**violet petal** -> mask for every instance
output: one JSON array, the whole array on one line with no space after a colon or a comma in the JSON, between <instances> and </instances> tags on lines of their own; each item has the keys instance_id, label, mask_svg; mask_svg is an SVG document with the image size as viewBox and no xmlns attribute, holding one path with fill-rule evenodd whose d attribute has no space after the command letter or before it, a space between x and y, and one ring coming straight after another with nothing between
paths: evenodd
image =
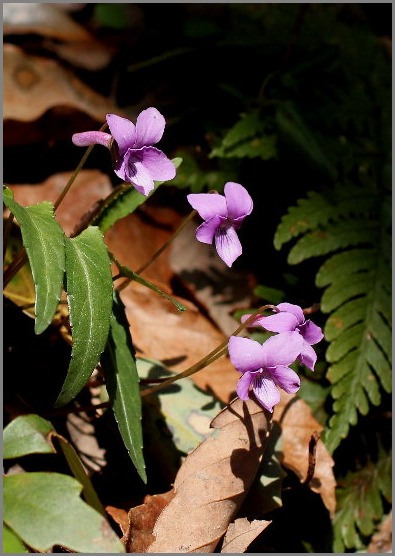
<instances>
[{"instance_id":1,"label":"violet petal","mask_svg":"<svg viewBox=\"0 0 395 556\"><path fill-rule=\"evenodd\" d=\"M131 183L140 193L144 195L148 195L154 188L154 183L150 173L142 162L138 161L128 166L127 173L127 181Z\"/></svg>"},{"instance_id":2,"label":"violet petal","mask_svg":"<svg viewBox=\"0 0 395 556\"><path fill-rule=\"evenodd\" d=\"M141 153L141 162L146 168L154 181L165 181L173 179L176 174L176 170L172 161L160 150L151 146L140 149L136 153Z\"/></svg>"},{"instance_id":3,"label":"violet petal","mask_svg":"<svg viewBox=\"0 0 395 556\"><path fill-rule=\"evenodd\" d=\"M231 336L229 339L228 346L229 354L231 362L238 371L243 373L257 371L262 367L262 345L256 341L246 338L235 336Z\"/></svg>"},{"instance_id":4,"label":"violet petal","mask_svg":"<svg viewBox=\"0 0 395 556\"><path fill-rule=\"evenodd\" d=\"M263 407L272 413L274 405L280 402L280 394L273 380L271 379L269 374L263 371L259 376L255 377L253 384L253 390L258 400Z\"/></svg>"},{"instance_id":5,"label":"violet petal","mask_svg":"<svg viewBox=\"0 0 395 556\"><path fill-rule=\"evenodd\" d=\"M254 325L258 325L264 328L269 331L275 332L279 332L294 331L298 325L297 317L293 314L288 312L281 312L271 315L267 316L263 316L255 321L254 319Z\"/></svg>"},{"instance_id":6,"label":"violet petal","mask_svg":"<svg viewBox=\"0 0 395 556\"><path fill-rule=\"evenodd\" d=\"M80 147L84 147L96 144L102 145L110 149L110 143L112 139L111 135L107 133L99 131L88 131L86 132L77 133L72 136L72 140L73 144Z\"/></svg>"},{"instance_id":7,"label":"violet petal","mask_svg":"<svg viewBox=\"0 0 395 556\"><path fill-rule=\"evenodd\" d=\"M300 379L298 375L291 369L287 366L279 365L274 368L268 370L274 381L277 385L288 393L294 393L298 391L300 387Z\"/></svg>"},{"instance_id":8,"label":"violet petal","mask_svg":"<svg viewBox=\"0 0 395 556\"><path fill-rule=\"evenodd\" d=\"M107 114L106 118L111 134L117 143L118 145L120 155L123 156L129 147L133 147L135 142L136 136L136 129L134 124L129 120L125 118L118 116L114 114Z\"/></svg>"},{"instance_id":9,"label":"violet petal","mask_svg":"<svg viewBox=\"0 0 395 556\"><path fill-rule=\"evenodd\" d=\"M253 206L253 202L251 197L243 186L234 182L227 182L224 188L224 192L226 200L229 218L236 221L240 224L243 219L252 212Z\"/></svg>"},{"instance_id":10,"label":"violet petal","mask_svg":"<svg viewBox=\"0 0 395 556\"><path fill-rule=\"evenodd\" d=\"M305 340L311 345L315 344L322 340L324 336L320 327L318 326L309 319L300 327L300 331Z\"/></svg>"},{"instance_id":11,"label":"violet petal","mask_svg":"<svg viewBox=\"0 0 395 556\"><path fill-rule=\"evenodd\" d=\"M312 371L314 372L314 369L317 358L317 355L315 351L311 346L310 344L305 341L303 343L301 352L298 358L303 365L304 365Z\"/></svg>"},{"instance_id":12,"label":"violet petal","mask_svg":"<svg viewBox=\"0 0 395 556\"><path fill-rule=\"evenodd\" d=\"M289 365L293 363L301 352L303 343L304 341L301 335L297 332L282 332L267 339L262 347L264 358L264 367L274 367L278 365Z\"/></svg>"},{"instance_id":13,"label":"violet petal","mask_svg":"<svg viewBox=\"0 0 395 556\"><path fill-rule=\"evenodd\" d=\"M223 228L221 227L217 231L215 235L215 243L218 255L227 265L227 266L231 267L233 263L242 253L242 246L240 241L234 228L232 226Z\"/></svg>"},{"instance_id":14,"label":"violet petal","mask_svg":"<svg viewBox=\"0 0 395 556\"><path fill-rule=\"evenodd\" d=\"M155 108L151 107L142 111L137 118L136 125L136 131L135 142L133 146L135 148L140 148L144 146L151 146L157 143L162 138L166 124L165 119L161 113Z\"/></svg>"},{"instance_id":15,"label":"violet petal","mask_svg":"<svg viewBox=\"0 0 395 556\"><path fill-rule=\"evenodd\" d=\"M197 211L201 218L205 220L209 220L215 216L219 215L225 218L227 217L227 209L226 202L224 196L218 194L210 193L205 193L201 194L191 194L187 195L187 199L193 209Z\"/></svg>"},{"instance_id":16,"label":"violet petal","mask_svg":"<svg viewBox=\"0 0 395 556\"><path fill-rule=\"evenodd\" d=\"M249 372L245 372L240 378L237 384L236 389L237 394L239 398L243 400L247 400L249 397L249 390L250 386L254 379L254 374L253 374Z\"/></svg>"},{"instance_id":17,"label":"violet petal","mask_svg":"<svg viewBox=\"0 0 395 556\"><path fill-rule=\"evenodd\" d=\"M215 236L216 231L221 224L224 219L219 216L215 216L208 221L203 223L196 229L196 239L201 242L208 244L212 244Z\"/></svg>"},{"instance_id":18,"label":"violet petal","mask_svg":"<svg viewBox=\"0 0 395 556\"><path fill-rule=\"evenodd\" d=\"M300 306L293 304L288 303L284 302L286 303L281 303L277 305L277 309L278 309L282 312L287 312L291 313L295 315L298 321L298 325L303 323L305 319L302 308Z\"/></svg>"}]
</instances>

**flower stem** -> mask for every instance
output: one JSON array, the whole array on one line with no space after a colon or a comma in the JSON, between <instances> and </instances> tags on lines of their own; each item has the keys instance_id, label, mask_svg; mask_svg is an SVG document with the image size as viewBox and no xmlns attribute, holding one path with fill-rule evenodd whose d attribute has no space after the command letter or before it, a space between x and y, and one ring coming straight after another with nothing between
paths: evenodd
<instances>
[{"instance_id":1,"label":"flower stem","mask_svg":"<svg viewBox=\"0 0 395 556\"><path fill-rule=\"evenodd\" d=\"M190 214L186 217L168 240L152 255L150 259L143 264L136 272L136 274L140 274L158 258L163 252L171 243L181 232L185 227L190 220L192 220L196 213L193 209ZM127 287L132 280L131 278L128 278L115 288L118 292L122 291L126 287Z\"/></svg>"},{"instance_id":2,"label":"flower stem","mask_svg":"<svg viewBox=\"0 0 395 556\"><path fill-rule=\"evenodd\" d=\"M71 176L62 192L60 194L57 200L54 205L54 213L61 203L71 187L86 161L89 155L92 151L95 144L88 147L80 161L78 165ZM99 131L103 131L108 127L106 122L100 129Z\"/></svg>"},{"instance_id":3,"label":"flower stem","mask_svg":"<svg viewBox=\"0 0 395 556\"><path fill-rule=\"evenodd\" d=\"M222 356L226 354L229 338L223 342L202 359L184 371L160 383L140 392L142 397L154 393L183 378L188 377L206 367ZM275 309L274 305L264 305L253 312L244 323L243 323L235 330L231 336L237 335L251 323L256 315L268 309Z\"/></svg>"},{"instance_id":4,"label":"flower stem","mask_svg":"<svg viewBox=\"0 0 395 556\"><path fill-rule=\"evenodd\" d=\"M27 260L26 249L23 247L16 256L14 260L10 264L7 268L4 274L3 279L3 288L9 283L19 270L23 267ZM86 161L94 146L92 145L88 147L77 167L74 171L63 190L54 204L54 213L61 203L71 187ZM100 132L107 128L107 123L100 128Z\"/></svg>"}]
</instances>

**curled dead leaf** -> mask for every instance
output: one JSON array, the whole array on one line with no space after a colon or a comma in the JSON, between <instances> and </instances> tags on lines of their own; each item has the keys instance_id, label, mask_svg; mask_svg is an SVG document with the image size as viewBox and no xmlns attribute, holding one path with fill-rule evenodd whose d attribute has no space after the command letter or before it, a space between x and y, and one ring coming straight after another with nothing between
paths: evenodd
<instances>
[{"instance_id":1,"label":"curled dead leaf","mask_svg":"<svg viewBox=\"0 0 395 556\"><path fill-rule=\"evenodd\" d=\"M254 520L250 522L247 518L240 518L231 523L230 523L222 544L221 553L244 553L248 547L256 538L260 533L270 525L271 521L259 520Z\"/></svg>"},{"instance_id":2,"label":"curled dead leaf","mask_svg":"<svg viewBox=\"0 0 395 556\"><path fill-rule=\"evenodd\" d=\"M309 463L309 444L313 433L320 433L324 427L314 418L311 410L305 401L296 396L281 392L281 402L274 408L273 420L280 423L282 431L282 449L283 457L281 461L283 466L293 471L302 482L306 479ZM314 475L309 484L310 489L320 495L332 518L336 509L336 497L335 492L336 482L333 470L334 462L329 452L321 440L318 440L316 447Z\"/></svg>"},{"instance_id":3,"label":"curled dead leaf","mask_svg":"<svg viewBox=\"0 0 395 556\"><path fill-rule=\"evenodd\" d=\"M175 496L161 513L154 527L155 540L149 547L147 552L200 553L209 553L213 552L244 499L254 479L264 451L268 429L268 415L254 399L244 402L237 398L218 414L211 424L218 432L206 439L193 451L187 456L178 473L174 485Z\"/></svg>"},{"instance_id":4,"label":"curled dead leaf","mask_svg":"<svg viewBox=\"0 0 395 556\"><path fill-rule=\"evenodd\" d=\"M127 553L145 553L147 549L154 539L152 532L156 521L158 517L166 505L171 501L174 496L174 489L167 492L159 494L145 496L144 503L138 506L131 508L127 514L126 525L124 519L121 526L124 535L121 540L125 543Z\"/></svg>"}]
</instances>

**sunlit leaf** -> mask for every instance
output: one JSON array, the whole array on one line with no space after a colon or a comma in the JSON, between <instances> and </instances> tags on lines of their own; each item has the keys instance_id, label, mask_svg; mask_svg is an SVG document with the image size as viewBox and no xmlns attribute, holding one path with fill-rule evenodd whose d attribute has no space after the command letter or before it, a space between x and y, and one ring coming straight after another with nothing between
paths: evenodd
<instances>
[{"instance_id":1,"label":"sunlit leaf","mask_svg":"<svg viewBox=\"0 0 395 556\"><path fill-rule=\"evenodd\" d=\"M125 313L124 306L118 294L114 292L113 312L110 323L110 332L106 348L102 357L102 362L105 373L107 389L117 423L125 446L142 480L147 481L143 451L143 443L141 421L141 399L139 387L139 378L137 372L135 355L129 331L129 325Z\"/></svg>"},{"instance_id":2,"label":"sunlit leaf","mask_svg":"<svg viewBox=\"0 0 395 556\"><path fill-rule=\"evenodd\" d=\"M96 227L89 227L78 236L72 239L66 238L66 284L73 338L72 355L68 373L55 405L60 406L67 403L77 395L86 383L98 363L105 346L108 335L112 305L112 293L113 289L109 255L100 230Z\"/></svg>"},{"instance_id":3,"label":"sunlit leaf","mask_svg":"<svg viewBox=\"0 0 395 556\"><path fill-rule=\"evenodd\" d=\"M6 459L21 457L29 454L38 453L54 453L55 450L49 438L50 433L54 430L52 424L39 416L34 414L18 416L5 427L3 433L3 457Z\"/></svg>"},{"instance_id":4,"label":"sunlit leaf","mask_svg":"<svg viewBox=\"0 0 395 556\"><path fill-rule=\"evenodd\" d=\"M24 245L28 256L35 286L36 296L35 310L36 312L35 331L37 335L45 330L51 322L59 302L63 286L63 278L65 267L64 234L61 227L54 217L53 206L50 202L44 202L26 207L19 205L13 198L13 194L9 188L4 188L3 195L3 201L16 218L20 226Z\"/></svg>"},{"instance_id":5,"label":"sunlit leaf","mask_svg":"<svg viewBox=\"0 0 395 556\"><path fill-rule=\"evenodd\" d=\"M3 480L3 518L6 524L27 544L37 551L50 551L54 545L61 545L73 552L92 553L119 553L124 552L124 547L105 518L81 500L80 495L82 487L74 478L54 472L35 472L6 476Z\"/></svg>"}]
</instances>

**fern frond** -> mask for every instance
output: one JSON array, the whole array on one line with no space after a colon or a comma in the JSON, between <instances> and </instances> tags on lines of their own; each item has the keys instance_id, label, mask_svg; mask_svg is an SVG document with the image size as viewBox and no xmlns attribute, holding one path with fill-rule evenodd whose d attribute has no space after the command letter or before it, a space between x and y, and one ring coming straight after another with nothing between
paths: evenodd
<instances>
[{"instance_id":1,"label":"fern frond","mask_svg":"<svg viewBox=\"0 0 395 556\"><path fill-rule=\"evenodd\" d=\"M373 533L376 525L383 516L383 498L389 500L391 489L391 453L387 454L380 451L380 457L377 463L370 462L365 468L359 471L350 473L341 481L340 486L337 490L337 498L338 510L334 522L334 552L339 553L344 553L346 548L364 549L365 545L364 539Z\"/></svg>"},{"instance_id":2,"label":"fern frond","mask_svg":"<svg viewBox=\"0 0 395 556\"><path fill-rule=\"evenodd\" d=\"M326 340L330 343L325 356L330 366L326 375L332 385L333 413L324 440L329 450L333 451L347 435L350 427L358 422L358 414L367 415L371 405L379 406L383 390L390 393L392 380L391 365L391 239L389 233L387 206L388 198L380 200L377 192L368 187L362 188L351 186L345 189L338 187L326 196L310 193L307 199L298 201L298 207L291 207L276 231L277 247L292 239L297 239L288 256L288 263L296 264L313 257L327 257L316 275L316 286L325 288L321 301L321 311L329 315L324 331Z\"/></svg>"}]
</instances>

